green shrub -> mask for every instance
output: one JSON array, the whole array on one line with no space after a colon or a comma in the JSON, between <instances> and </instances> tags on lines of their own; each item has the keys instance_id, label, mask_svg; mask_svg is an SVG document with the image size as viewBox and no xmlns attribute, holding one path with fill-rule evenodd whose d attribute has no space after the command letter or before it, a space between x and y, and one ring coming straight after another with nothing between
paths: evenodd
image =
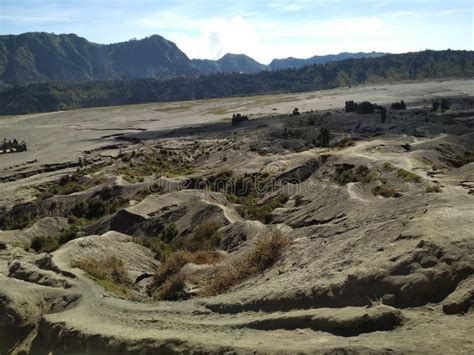
<instances>
[{"instance_id":1,"label":"green shrub","mask_svg":"<svg viewBox=\"0 0 474 355\"><path fill-rule=\"evenodd\" d=\"M72 225L71 227L67 229L62 232L58 239L58 243L61 245L62 245L66 243L79 237L79 229L76 225Z\"/></svg>"},{"instance_id":2,"label":"green shrub","mask_svg":"<svg viewBox=\"0 0 474 355\"><path fill-rule=\"evenodd\" d=\"M122 261L114 256L101 259L86 257L72 263L72 267L77 267L83 270L91 276L91 278L103 287L109 292L125 298L130 298L131 294L130 290L133 283L130 279L124 266Z\"/></svg>"},{"instance_id":3,"label":"green shrub","mask_svg":"<svg viewBox=\"0 0 474 355\"><path fill-rule=\"evenodd\" d=\"M175 225L176 224L169 224L164 228L160 234L160 240L161 238L164 242L169 243L178 236L178 231Z\"/></svg>"},{"instance_id":4,"label":"green shrub","mask_svg":"<svg viewBox=\"0 0 474 355\"><path fill-rule=\"evenodd\" d=\"M438 185L428 185L426 188L426 193L440 193L442 191L440 186Z\"/></svg>"},{"instance_id":5,"label":"green shrub","mask_svg":"<svg viewBox=\"0 0 474 355\"><path fill-rule=\"evenodd\" d=\"M385 163L384 164L384 169L389 172L393 172L391 171L395 170L395 168L391 163L387 162Z\"/></svg>"},{"instance_id":6,"label":"green shrub","mask_svg":"<svg viewBox=\"0 0 474 355\"><path fill-rule=\"evenodd\" d=\"M418 175L416 174L401 168L398 168L397 171L397 176L402 178L404 181L409 182L414 182L418 183L422 181L422 178Z\"/></svg>"},{"instance_id":7,"label":"green shrub","mask_svg":"<svg viewBox=\"0 0 474 355\"><path fill-rule=\"evenodd\" d=\"M379 186L374 187L372 191L373 194L382 196L386 198L393 197L397 197L398 193L398 192L396 189L382 185L377 185Z\"/></svg>"},{"instance_id":8,"label":"green shrub","mask_svg":"<svg viewBox=\"0 0 474 355\"><path fill-rule=\"evenodd\" d=\"M101 200L91 200L90 202L89 200L87 211L85 215L87 218L92 219L98 218L106 214L107 210L105 203Z\"/></svg>"},{"instance_id":9,"label":"green shrub","mask_svg":"<svg viewBox=\"0 0 474 355\"><path fill-rule=\"evenodd\" d=\"M217 248L221 239L221 237L218 232L219 227L216 223L212 222L208 222L206 223L202 223L196 227L192 234L192 235L176 239L175 247L178 249L185 249L190 251L207 250L213 250Z\"/></svg>"},{"instance_id":10,"label":"green shrub","mask_svg":"<svg viewBox=\"0 0 474 355\"><path fill-rule=\"evenodd\" d=\"M345 148L356 145L355 144L355 141L350 138L346 137L337 142L334 146L340 148Z\"/></svg>"},{"instance_id":11,"label":"green shrub","mask_svg":"<svg viewBox=\"0 0 474 355\"><path fill-rule=\"evenodd\" d=\"M237 208L237 212L244 218L252 220L258 220L262 222L267 224L271 222L271 212L275 209L281 207L288 201L289 197L285 194L282 194L274 198L268 200L261 204L253 204L253 203L241 206Z\"/></svg>"},{"instance_id":12,"label":"green shrub","mask_svg":"<svg viewBox=\"0 0 474 355\"><path fill-rule=\"evenodd\" d=\"M87 212L88 208L87 204L83 201L79 201L79 202L75 204L71 210L71 214L79 218L84 217Z\"/></svg>"},{"instance_id":13,"label":"green shrub","mask_svg":"<svg viewBox=\"0 0 474 355\"><path fill-rule=\"evenodd\" d=\"M369 168L363 165L359 165L357 168L347 169L337 173L335 178L336 182L340 184L340 185L344 185L351 182L356 182L369 183L377 178L377 172L371 172Z\"/></svg>"},{"instance_id":14,"label":"green shrub","mask_svg":"<svg viewBox=\"0 0 474 355\"><path fill-rule=\"evenodd\" d=\"M143 246L149 249L155 253L155 260L161 260L165 259L168 255L172 253L172 247L167 243L162 240L158 237L137 237L133 239L134 242Z\"/></svg>"},{"instance_id":15,"label":"green shrub","mask_svg":"<svg viewBox=\"0 0 474 355\"><path fill-rule=\"evenodd\" d=\"M49 253L58 249L62 245L70 241L79 237L79 232L80 230L78 226L72 225L67 229L63 231L59 236L48 236L34 237L31 241L30 248L37 252L45 252Z\"/></svg>"},{"instance_id":16,"label":"green shrub","mask_svg":"<svg viewBox=\"0 0 474 355\"><path fill-rule=\"evenodd\" d=\"M44 252L49 253L59 248L58 238L48 236L44 237L37 237L39 236L32 238L30 246L31 248L32 249L37 252Z\"/></svg>"}]
</instances>

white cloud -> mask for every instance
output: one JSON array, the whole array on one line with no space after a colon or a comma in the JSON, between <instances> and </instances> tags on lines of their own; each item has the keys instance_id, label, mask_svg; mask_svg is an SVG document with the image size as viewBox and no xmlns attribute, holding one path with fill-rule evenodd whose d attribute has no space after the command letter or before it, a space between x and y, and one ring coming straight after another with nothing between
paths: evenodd
<instances>
[{"instance_id":1,"label":"white cloud","mask_svg":"<svg viewBox=\"0 0 474 355\"><path fill-rule=\"evenodd\" d=\"M345 45L355 38L380 31L383 26L382 20L377 17L372 17L314 22L305 22L296 24L265 22L260 22L255 25L238 15L229 19L212 19L202 24L199 34L194 36L187 34L173 35L169 36L190 58L218 59L227 53L244 53L263 63L267 63L273 59L288 56L308 57L317 54L337 53L346 49Z\"/></svg>"},{"instance_id":2,"label":"white cloud","mask_svg":"<svg viewBox=\"0 0 474 355\"><path fill-rule=\"evenodd\" d=\"M251 56L260 52L260 41L258 35L250 24L239 15L228 20L222 18L209 20L202 26L198 36L182 35L171 36L171 40L175 41L180 48L191 58L196 58L217 59L228 53L244 53Z\"/></svg>"},{"instance_id":3,"label":"white cloud","mask_svg":"<svg viewBox=\"0 0 474 355\"><path fill-rule=\"evenodd\" d=\"M333 54L345 51L351 52L366 51L403 52L428 48L439 49L444 48L436 39L440 32L452 33L453 30L442 29L442 24L433 27L430 20L433 16L454 16L458 10L427 12L422 13L404 10L397 10L389 12L381 12L371 16L352 16L324 19L306 14L276 17L253 13L249 11L239 11L239 16L233 16L230 10L228 16L216 15L204 16L200 13L178 7L173 7L135 19L128 23L126 27L134 29L137 36L157 33L173 41L191 58L217 59L228 53L244 53L263 63L269 63L273 58L292 57L306 58L315 55ZM266 6L269 12L271 8L283 11L296 11L303 6L309 6L306 0L272 2ZM452 39L447 39L454 49L463 47L461 38L456 42ZM315 0L315 4L323 4L329 0Z\"/></svg>"}]
</instances>

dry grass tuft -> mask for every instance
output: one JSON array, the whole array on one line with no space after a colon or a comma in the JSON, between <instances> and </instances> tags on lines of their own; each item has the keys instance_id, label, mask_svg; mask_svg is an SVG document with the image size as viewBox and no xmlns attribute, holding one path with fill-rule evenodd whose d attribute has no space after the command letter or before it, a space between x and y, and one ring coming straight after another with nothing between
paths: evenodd
<instances>
[{"instance_id":1,"label":"dry grass tuft","mask_svg":"<svg viewBox=\"0 0 474 355\"><path fill-rule=\"evenodd\" d=\"M397 171L397 176L402 178L405 182L410 182L419 183L423 180L422 177L414 173L401 168L398 168Z\"/></svg>"},{"instance_id":2,"label":"dry grass tuft","mask_svg":"<svg viewBox=\"0 0 474 355\"><path fill-rule=\"evenodd\" d=\"M178 287L181 283L184 288L184 280L181 280L177 275L183 266L189 263L192 263L200 265L205 264L214 264L221 258L217 252L205 251L201 250L201 251L192 252L187 250L180 250L171 254L161 263L147 288L147 293L157 299L174 299L172 290L182 291Z\"/></svg>"},{"instance_id":3,"label":"dry grass tuft","mask_svg":"<svg viewBox=\"0 0 474 355\"><path fill-rule=\"evenodd\" d=\"M200 292L201 296L210 296L222 293L251 276L261 272L273 265L281 256L290 244L290 240L278 231L268 236L259 240L248 254L234 261L232 264L221 267L211 278L204 283Z\"/></svg>"},{"instance_id":4,"label":"dry grass tuft","mask_svg":"<svg viewBox=\"0 0 474 355\"><path fill-rule=\"evenodd\" d=\"M440 186L436 184L437 185L430 185L426 186L426 193L438 193L442 192L442 190Z\"/></svg>"},{"instance_id":5,"label":"dry grass tuft","mask_svg":"<svg viewBox=\"0 0 474 355\"><path fill-rule=\"evenodd\" d=\"M184 291L185 285L185 280L183 276L179 275L174 275L170 277L162 284L154 295L154 299L161 300L175 301L177 300L187 298Z\"/></svg>"},{"instance_id":6,"label":"dry grass tuft","mask_svg":"<svg viewBox=\"0 0 474 355\"><path fill-rule=\"evenodd\" d=\"M91 258L83 258L72 264L73 267L77 267L83 270L89 274L91 278L105 288L107 291L122 297L130 298L130 289L132 282L129 278L125 269L122 261L114 256L99 260Z\"/></svg>"}]
</instances>

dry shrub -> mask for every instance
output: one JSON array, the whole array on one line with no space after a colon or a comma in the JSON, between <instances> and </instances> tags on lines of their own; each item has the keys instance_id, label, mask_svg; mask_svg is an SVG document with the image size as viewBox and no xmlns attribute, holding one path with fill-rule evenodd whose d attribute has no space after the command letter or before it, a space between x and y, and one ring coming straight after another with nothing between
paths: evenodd
<instances>
[{"instance_id":1,"label":"dry shrub","mask_svg":"<svg viewBox=\"0 0 474 355\"><path fill-rule=\"evenodd\" d=\"M219 259L219 254L215 252L201 250L196 252L191 252L187 250L180 250L171 254L161 263L147 288L147 293L151 295L155 294L154 298L161 299L167 299L171 298L169 289L177 289L177 285L173 284L179 284L180 280L176 276L184 265L191 263L202 265L203 264L215 264ZM167 295L167 298L161 298L160 295Z\"/></svg>"},{"instance_id":2,"label":"dry shrub","mask_svg":"<svg viewBox=\"0 0 474 355\"><path fill-rule=\"evenodd\" d=\"M219 226L216 222L207 222L199 224L190 236L179 238L176 241L175 246L180 249L185 249L194 252L200 250L213 250L217 248L219 244L221 237L218 232Z\"/></svg>"},{"instance_id":3,"label":"dry shrub","mask_svg":"<svg viewBox=\"0 0 474 355\"><path fill-rule=\"evenodd\" d=\"M114 256L99 260L91 258L83 258L72 264L72 266L80 268L86 272L90 275L98 279L103 280L107 280L123 285L130 285L131 281L128 277L122 261Z\"/></svg>"},{"instance_id":4,"label":"dry shrub","mask_svg":"<svg viewBox=\"0 0 474 355\"><path fill-rule=\"evenodd\" d=\"M268 236L257 241L257 242L249 253L230 264L222 267L208 280L203 285L201 292L201 296L210 296L222 293L251 276L263 271L273 265L281 256L290 244L290 239L279 232L275 232Z\"/></svg>"},{"instance_id":5,"label":"dry shrub","mask_svg":"<svg viewBox=\"0 0 474 355\"><path fill-rule=\"evenodd\" d=\"M186 298L186 295L184 291L185 285L185 281L183 276L179 275L173 275L166 280L159 288L155 293L154 298L158 300L165 300L174 301Z\"/></svg>"}]
</instances>

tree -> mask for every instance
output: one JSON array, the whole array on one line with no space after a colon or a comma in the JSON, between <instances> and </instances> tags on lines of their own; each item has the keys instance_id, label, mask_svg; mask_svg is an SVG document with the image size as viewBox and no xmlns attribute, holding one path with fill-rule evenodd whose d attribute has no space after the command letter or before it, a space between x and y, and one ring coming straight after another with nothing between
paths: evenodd
<instances>
[{"instance_id":1,"label":"tree","mask_svg":"<svg viewBox=\"0 0 474 355\"><path fill-rule=\"evenodd\" d=\"M359 105L352 100L345 102L345 112L353 112L357 111Z\"/></svg>"},{"instance_id":2,"label":"tree","mask_svg":"<svg viewBox=\"0 0 474 355\"><path fill-rule=\"evenodd\" d=\"M234 126L240 124L241 122L248 121L248 116L244 116L239 113L235 114L233 114L232 119L232 125Z\"/></svg>"},{"instance_id":3,"label":"tree","mask_svg":"<svg viewBox=\"0 0 474 355\"><path fill-rule=\"evenodd\" d=\"M368 101L365 101L358 104L357 113L362 114L370 114L374 113L377 106L378 105L373 104Z\"/></svg>"},{"instance_id":4,"label":"tree","mask_svg":"<svg viewBox=\"0 0 474 355\"><path fill-rule=\"evenodd\" d=\"M161 240L165 241L165 242L169 243L178 236L178 231L174 223L167 225L162 231L160 235Z\"/></svg>"},{"instance_id":5,"label":"tree","mask_svg":"<svg viewBox=\"0 0 474 355\"><path fill-rule=\"evenodd\" d=\"M407 108L405 103L402 99L400 102L396 102L391 104L391 109L394 110L406 110L406 108Z\"/></svg>"},{"instance_id":6,"label":"tree","mask_svg":"<svg viewBox=\"0 0 474 355\"><path fill-rule=\"evenodd\" d=\"M324 147L328 147L330 143L330 132L329 128L325 127L321 127L320 131L319 140L320 146Z\"/></svg>"},{"instance_id":7,"label":"tree","mask_svg":"<svg viewBox=\"0 0 474 355\"><path fill-rule=\"evenodd\" d=\"M442 110L448 110L450 107L449 101L446 99L442 99L440 105Z\"/></svg>"},{"instance_id":8,"label":"tree","mask_svg":"<svg viewBox=\"0 0 474 355\"><path fill-rule=\"evenodd\" d=\"M381 107L381 122L384 123L385 123L387 116L387 111L385 107Z\"/></svg>"},{"instance_id":9,"label":"tree","mask_svg":"<svg viewBox=\"0 0 474 355\"><path fill-rule=\"evenodd\" d=\"M100 200L93 200L88 203L88 210L86 214L86 217L90 219L102 217L106 212L106 207L104 202Z\"/></svg>"}]
</instances>

